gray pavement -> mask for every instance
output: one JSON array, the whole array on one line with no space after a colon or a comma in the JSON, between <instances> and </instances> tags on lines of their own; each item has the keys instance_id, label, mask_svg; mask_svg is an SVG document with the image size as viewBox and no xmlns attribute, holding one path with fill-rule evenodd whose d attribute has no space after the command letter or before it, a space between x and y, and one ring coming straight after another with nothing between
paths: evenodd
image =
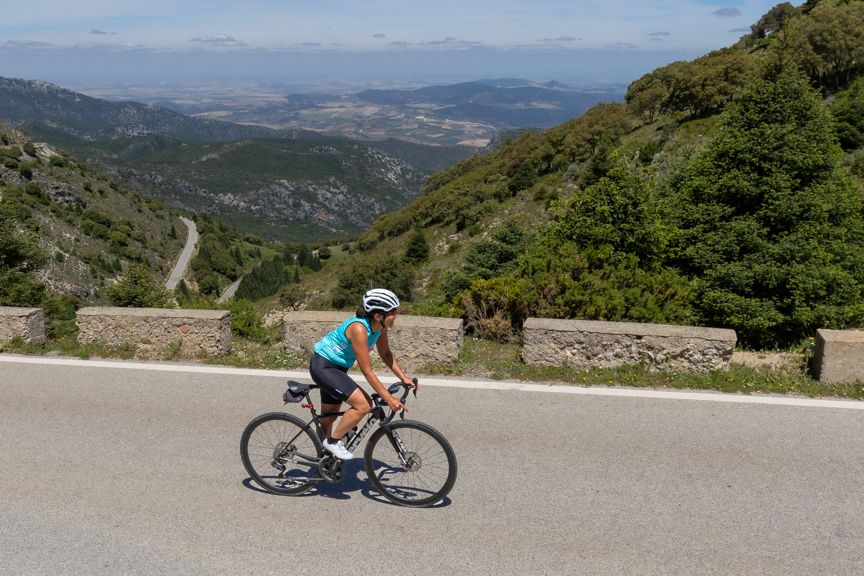
<instances>
[{"instance_id":1,"label":"gray pavement","mask_svg":"<svg viewBox=\"0 0 864 576\"><path fill-rule=\"evenodd\" d=\"M427 386L411 404L410 417L430 423L450 438L459 459L459 477L448 501L438 508L418 510L392 506L374 493L357 459L347 466L347 480L304 497L280 497L263 493L248 481L238 455L241 430L258 413L281 409L282 378L235 374L200 374L1 362L0 379L0 574L318 574L322 573L395 574L807 575L820 574L857 575L864 573L864 442L864 414L859 410L696 401L686 399L601 396ZM303 414L294 404L287 411Z\"/></svg>"},{"instance_id":2,"label":"gray pavement","mask_svg":"<svg viewBox=\"0 0 864 576\"><path fill-rule=\"evenodd\" d=\"M236 280L226 288L220 296L217 301L218 303L222 303L232 298L233 298L243 279L242 277Z\"/></svg>"},{"instance_id":3,"label":"gray pavement","mask_svg":"<svg viewBox=\"0 0 864 576\"><path fill-rule=\"evenodd\" d=\"M173 291L178 285L180 280L184 275L193 255L199 236L196 226L194 222L184 217L179 218L187 228L188 232L186 242L166 282L166 288Z\"/></svg>"}]
</instances>

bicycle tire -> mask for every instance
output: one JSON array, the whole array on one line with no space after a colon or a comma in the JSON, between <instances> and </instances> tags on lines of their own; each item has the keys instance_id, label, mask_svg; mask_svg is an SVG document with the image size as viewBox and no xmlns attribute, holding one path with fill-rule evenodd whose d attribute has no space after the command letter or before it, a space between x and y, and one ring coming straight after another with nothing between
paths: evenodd
<instances>
[{"instance_id":1,"label":"bicycle tire","mask_svg":"<svg viewBox=\"0 0 864 576\"><path fill-rule=\"evenodd\" d=\"M402 464L397 450L383 427L374 432L368 441L364 454L364 462L368 477L379 492L390 501L407 507L425 507L438 503L446 497L455 483L457 472L457 465L455 453L446 438L434 428L421 422L407 420L389 423L388 428L399 436L411 460L408 468Z\"/></svg>"},{"instance_id":2,"label":"bicycle tire","mask_svg":"<svg viewBox=\"0 0 864 576\"><path fill-rule=\"evenodd\" d=\"M308 424L292 414L273 412L260 415L251 421L245 428L241 438L240 452L244 467L249 475L260 487L269 492L282 495L299 495L311 489L319 479L317 466L311 465L323 456L323 448L321 442Z\"/></svg>"}]
</instances>

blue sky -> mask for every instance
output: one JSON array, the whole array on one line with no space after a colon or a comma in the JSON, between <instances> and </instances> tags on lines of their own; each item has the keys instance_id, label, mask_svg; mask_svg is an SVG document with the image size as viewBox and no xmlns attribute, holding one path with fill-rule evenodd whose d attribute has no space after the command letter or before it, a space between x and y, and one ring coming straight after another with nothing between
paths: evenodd
<instances>
[{"instance_id":1,"label":"blue sky","mask_svg":"<svg viewBox=\"0 0 864 576\"><path fill-rule=\"evenodd\" d=\"M757 0L469 0L245 0L75 0L30 0L0 9L0 75L59 81L77 79L155 82L180 80L351 81L459 80L493 76L529 77L533 79L587 82L627 82L657 66L678 59L688 59L734 42L776 2Z\"/></svg>"}]
</instances>

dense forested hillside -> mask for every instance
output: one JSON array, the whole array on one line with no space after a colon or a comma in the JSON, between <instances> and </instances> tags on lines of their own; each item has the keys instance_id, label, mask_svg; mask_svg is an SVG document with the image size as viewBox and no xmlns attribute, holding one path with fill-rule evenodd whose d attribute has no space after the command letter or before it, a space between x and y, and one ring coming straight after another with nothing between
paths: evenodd
<instances>
[{"instance_id":1,"label":"dense forested hillside","mask_svg":"<svg viewBox=\"0 0 864 576\"><path fill-rule=\"evenodd\" d=\"M372 284L388 284L409 301L416 312L463 316L474 334L499 339L516 338L526 316L537 316L700 324L735 328L743 345L759 347L786 346L813 334L818 327L864 326L864 226L862 222L862 185L864 158L864 1L811 0L798 8L784 2L768 12L739 43L688 62L674 62L635 80L628 89L626 104L599 104L575 119L545 132L521 135L500 145L494 152L468 160L427 180L422 196L405 209L383 216L351 246L352 257L324 269L312 282L329 289L310 304L350 307L362 290Z\"/></svg>"}]
</instances>

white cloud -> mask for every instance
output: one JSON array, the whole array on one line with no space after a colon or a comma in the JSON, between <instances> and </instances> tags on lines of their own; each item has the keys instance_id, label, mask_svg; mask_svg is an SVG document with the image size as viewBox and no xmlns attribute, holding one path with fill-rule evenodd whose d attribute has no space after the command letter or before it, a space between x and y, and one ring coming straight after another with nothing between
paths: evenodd
<instances>
[{"instance_id":1,"label":"white cloud","mask_svg":"<svg viewBox=\"0 0 864 576\"><path fill-rule=\"evenodd\" d=\"M44 42L20 40L11 40L6 42L3 46L10 49L27 50L42 50L55 48L54 44Z\"/></svg>"},{"instance_id":2,"label":"white cloud","mask_svg":"<svg viewBox=\"0 0 864 576\"><path fill-rule=\"evenodd\" d=\"M615 50L633 50L638 49L638 46L635 44L627 42L617 42L613 43L609 43L604 46L605 48Z\"/></svg>"},{"instance_id":3,"label":"white cloud","mask_svg":"<svg viewBox=\"0 0 864 576\"><path fill-rule=\"evenodd\" d=\"M548 43L576 42L582 39L576 37L565 35L564 36L560 36L556 38L544 38L539 40L539 42Z\"/></svg>"},{"instance_id":4,"label":"white cloud","mask_svg":"<svg viewBox=\"0 0 864 576\"><path fill-rule=\"evenodd\" d=\"M243 47L247 46L245 43L241 42L230 36L221 34L219 35L198 37L188 40L192 42L202 43L216 46L237 47Z\"/></svg>"}]
</instances>

